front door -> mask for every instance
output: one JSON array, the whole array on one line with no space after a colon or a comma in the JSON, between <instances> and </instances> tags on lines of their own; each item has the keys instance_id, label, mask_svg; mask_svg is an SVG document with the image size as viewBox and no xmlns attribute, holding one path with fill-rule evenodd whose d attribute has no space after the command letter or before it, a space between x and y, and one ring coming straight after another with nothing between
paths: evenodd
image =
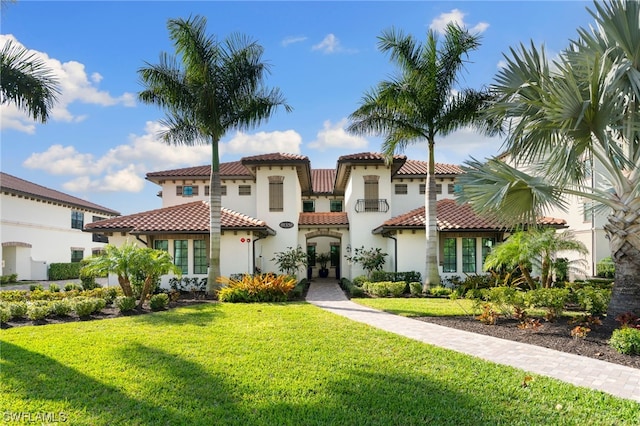
<instances>
[{"instance_id":1,"label":"front door","mask_svg":"<svg viewBox=\"0 0 640 426\"><path fill-rule=\"evenodd\" d=\"M340 255L340 246L338 245L331 245L330 250L330 255L331 267L335 268L336 274L336 278L339 279L341 278L340 273L341 256Z\"/></svg>"}]
</instances>

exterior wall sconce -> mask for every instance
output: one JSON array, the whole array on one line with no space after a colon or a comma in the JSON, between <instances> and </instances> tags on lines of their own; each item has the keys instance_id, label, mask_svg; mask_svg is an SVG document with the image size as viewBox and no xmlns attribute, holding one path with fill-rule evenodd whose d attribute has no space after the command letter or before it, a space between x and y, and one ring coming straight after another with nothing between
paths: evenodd
<instances>
[{"instance_id":1,"label":"exterior wall sconce","mask_svg":"<svg viewBox=\"0 0 640 426\"><path fill-rule=\"evenodd\" d=\"M351 246L348 244L346 247L346 249L347 253L349 253L350 255L351 251Z\"/></svg>"}]
</instances>

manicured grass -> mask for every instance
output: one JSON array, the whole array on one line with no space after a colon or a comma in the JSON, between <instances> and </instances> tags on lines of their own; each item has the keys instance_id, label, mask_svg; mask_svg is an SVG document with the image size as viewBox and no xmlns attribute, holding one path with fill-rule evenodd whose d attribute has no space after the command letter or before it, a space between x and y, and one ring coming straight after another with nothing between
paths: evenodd
<instances>
[{"instance_id":1,"label":"manicured grass","mask_svg":"<svg viewBox=\"0 0 640 426\"><path fill-rule=\"evenodd\" d=\"M352 301L372 308L407 317L434 316L458 316L479 314L474 310L472 300L460 299L454 300L443 298L354 298Z\"/></svg>"},{"instance_id":2,"label":"manicured grass","mask_svg":"<svg viewBox=\"0 0 640 426\"><path fill-rule=\"evenodd\" d=\"M71 425L316 425L425 425L563 425L607 424L632 425L640 423L640 404L537 376L524 388L525 371L497 365L454 352L430 346L333 315L305 303L282 304L205 304L149 315L115 319L3 330L1 336L0 390L3 413L63 413Z\"/></svg>"}]
</instances>

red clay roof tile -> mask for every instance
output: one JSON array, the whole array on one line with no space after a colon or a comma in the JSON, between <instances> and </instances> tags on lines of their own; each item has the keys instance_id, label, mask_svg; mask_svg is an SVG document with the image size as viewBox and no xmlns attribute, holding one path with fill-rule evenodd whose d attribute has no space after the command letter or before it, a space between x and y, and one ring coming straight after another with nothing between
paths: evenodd
<instances>
[{"instance_id":1,"label":"red clay roof tile","mask_svg":"<svg viewBox=\"0 0 640 426\"><path fill-rule=\"evenodd\" d=\"M167 232L190 233L209 233L209 206L207 202L201 201L194 202L177 205L91 223L85 226L85 230L106 232L113 231L126 231L134 233L150 233ZM265 222L222 207L221 224L223 230L254 229L270 230Z\"/></svg>"},{"instance_id":2,"label":"red clay roof tile","mask_svg":"<svg viewBox=\"0 0 640 426\"><path fill-rule=\"evenodd\" d=\"M312 169L311 172L312 183L313 193L333 193L334 181L335 183L336 169Z\"/></svg>"},{"instance_id":3,"label":"red clay roof tile","mask_svg":"<svg viewBox=\"0 0 640 426\"><path fill-rule=\"evenodd\" d=\"M424 161L414 160L407 160L397 173L397 175L426 176L428 168L428 163ZM465 173L460 166L443 163L435 163L435 175L455 175Z\"/></svg>"},{"instance_id":4,"label":"red clay roof tile","mask_svg":"<svg viewBox=\"0 0 640 426\"><path fill-rule=\"evenodd\" d=\"M505 229L505 226L494 220L481 217L476 214L468 204L457 204L456 200L448 199L437 201L437 226L440 231L449 230L500 230ZM409 229L424 228L426 219L425 211L425 207L421 206L404 214L392 218L386 221L377 230L384 228ZM539 219L538 223L542 225L557 226L561 226L566 224L565 220L554 218L544 217Z\"/></svg>"},{"instance_id":5,"label":"red clay roof tile","mask_svg":"<svg viewBox=\"0 0 640 426\"><path fill-rule=\"evenodd\" d=\"M298 222L300 226L349 226L348 217L346 212L316 212L310 213L300 213Z\"/></svg>"}]
</instances>

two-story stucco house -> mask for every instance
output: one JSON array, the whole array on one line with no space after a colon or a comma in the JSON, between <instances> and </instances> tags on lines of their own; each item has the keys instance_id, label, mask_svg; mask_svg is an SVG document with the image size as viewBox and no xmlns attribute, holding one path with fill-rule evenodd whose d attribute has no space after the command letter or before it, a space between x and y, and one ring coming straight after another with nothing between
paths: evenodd
<instances>
[{"instance_id":1,"label":"two-story stucco house","mask_svg":"<svg viewBox=\"0 0 640 426\"><path fill-rule=\"evenodd\" d=\"M276 153L247 157L235 162L221 164L222 202L221 270L223 275L256 271L278 271L273 259L276 253L297 247L303 248L313 257L321 253L330 254L331 276L352 278L365 273L359 265L350 263L347 258L358 248L380 248L387 254L385 271L416 271L425 276L426 241L425 230L425 188L427 163L408 159L402 155L395 156L391 164L386 164L382 155L377 153L361 153L339 157L335 169L313 169L307 156ZM147 179L161 186L162 207L155 210L106 220L85 225L87 231L107 235L116 246L127 239L145 246L168 250L187 276L207 276L209 226L209 165L147 173ZM436 170L440 271L442 276L473 274L482 270L483 259L495 243L503 240L505 231L500 225L475 215L467 205L459 205L452 199L456 176L463 172L458 166L437 163ZM543 224L564 227L564 221L544 217ZM317 276L319 266L312 263L310 274Z\"/></svg>"},{"instance_id":2,"label":"two-story stucco house","mask_svg":"<svg viewBox=\"0 0 640 426\"><path fill-rule=\"evenodd\" d=\"M0 172L0 228L2 264L2 275L17 274L19 280L46 280L48 276L48 264L59 263L75 262L100 251L108 241L105 236L98 234L88 234L82 230L87 223L117 216L118 212L73 196Z\"/></svg>"}]
</instances>

